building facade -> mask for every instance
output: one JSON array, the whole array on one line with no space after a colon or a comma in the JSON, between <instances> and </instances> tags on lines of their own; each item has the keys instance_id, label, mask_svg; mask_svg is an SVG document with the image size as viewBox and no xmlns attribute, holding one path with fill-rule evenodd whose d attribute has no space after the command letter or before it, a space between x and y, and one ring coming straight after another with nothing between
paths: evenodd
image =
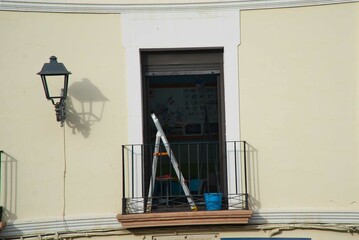
<instances>
[{"instance_id":1,"label":"building facade","mask_svg":"<svg viewBox=\"0 0 359 240\"><path fill-rule=\"evenodd\" d=\"M225 240L266 239L353 239L358 237L359 215L359 192L357 188L359 165L359 104L359 50L358 45L359 1L290 1L169 1L73 0L60 2L4 0L0 2L0 109L1 191L2 221L7 224L0 233L0 239L61 239L80 238L111 239L221 239ZM51 101L46 100L39 72L52 55L71 72L66 103L66 118L62 128L57 121ZM204 197L208 193L221 193L220 209L209 209ZM156 117L164 131L161 137L155 123ZM156 151L156 136L161 145Z\"/></svg>"}]
</instances>

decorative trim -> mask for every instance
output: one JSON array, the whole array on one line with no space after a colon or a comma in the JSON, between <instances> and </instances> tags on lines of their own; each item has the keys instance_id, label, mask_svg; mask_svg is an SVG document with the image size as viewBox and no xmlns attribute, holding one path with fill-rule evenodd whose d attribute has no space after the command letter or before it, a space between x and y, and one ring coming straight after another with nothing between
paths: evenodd
<instances>
[{"instance_id":1,"label":"decorative trim","mask_svg":"<svg viewBox=\"0 0 359 240\"><path fill-rule=\"evenodd\" d=\"M104 229L102 230L117 229L122 229L121 225L116 218L116 214L109 214L107 215L95 216L83 217L70 217L65 219L67 220L59 219L39 220L19 221L7 222L5 227L0 233L0 238L13 237L32 235L51 234L65 232L87 231Z\"/></svg>"},{"instance_id":2,"label":"decorative trim","mask_svg":"<svg viewBox=\"0 0 359 240\"><path fill-rule=\"evenodd\" d=\"M296 212L254 212L249 222L251 224L290 224L294 223L303 224L359 224L359 212L314 212L310 211Z\"/></svg>"},{"instance_id":3,"label":"decorative trim","mask_svg":"<svg viewBox=\"0 0 359 240\"><path fill-rule=\"evenodd\" d=\"M106 215L82 217L69 217L66 219L66 223L61 219L36 220L8 222L0 234L0 238L5 238L18 237L30 235L35 235L52 234L68 232L80 232L106 230L119 230L123 229L122 225L118 221L115 214L106 214ZM359 212L315 212L309 211L297 212L291 211L293 212L255 212L250 219L249 224L257 225L266 224L329 224L346 224L355 225L359 224Z\"/></svg>"},{"instance_id":4,"label":"decorative trim","mask_svg":"<svg viewBox=\"0 0 359 240\"><path fill-rule=\"evenodd\" d=\"M192 10L214 10L219 9L223 10L228 9L234 10L235 9L242 10L255 9L276 8L309 6L335 4L343 3L358 2L358 0L256 0L258 1L248 0L218 1L212 2L197 2L177 3L155 4L130 4L112 3L108 0L101 3L93 3L94 1L87 0L81 3L74 0L64 1L65 0L49 2L38 0L29 1L23 0L0 0L0 11L19 11L42 12L54 12L77 13L122 13L132 11L159 11Z\"/></svg>"}]
</instances>

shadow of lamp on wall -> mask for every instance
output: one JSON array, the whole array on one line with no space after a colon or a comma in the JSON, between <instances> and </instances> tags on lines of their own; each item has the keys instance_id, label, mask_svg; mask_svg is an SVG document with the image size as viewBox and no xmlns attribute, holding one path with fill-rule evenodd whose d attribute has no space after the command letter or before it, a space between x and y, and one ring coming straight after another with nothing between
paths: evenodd
<instances>
[{"instance_id":1,"label":"shadow of lamp on wall","mask_svg":"<svg viewBox=\"0 0 359 240\"><path fill-rule=\"evenodd\" d=\"M78 82L74 82L69 88L68 91L69 97L66 111L67 111L68 118L66 121L67 125L72 128L74 133L75 130L81 132L84 137L88 137L90 130L90 126L97 122L101 121L106 103L108 100L100 90L89 79L85 78Z\"/></svg>"},{"instance_id":2,"label":"shadow of lamp on wall","mask_svg":"<svg viewBox=\"0 0 359 240\"><path fill-rule=\"evenodd\" d=\"M74 82L70 87L68 91L69 95L79 103L80 111L79 109L78 113L84 121L91 123L101 121L106 101L109 101L98 88L88 79L84 78L79 82ZM73 101L74 105L76 103Z\"/></svg>"},{"instance_id":3,"label":"shadow of lamp on wall","mask_svg":"<svg viewBox=\"0 0 359 240\"><path fill-rule=\"evenodd\" d=\"M63 63L59 63L54 55L50 57L50 62L44 64L41 71L37 74L41 76L42 82L44 89L46 98L51 101L55 108L56 116L56 120L61 123L62 128L66 117L65 110L65 102L67 95L69 75L72 74L66 68ZM55 102L56 99L59 102Z\"/></svg>"}]
</instances>

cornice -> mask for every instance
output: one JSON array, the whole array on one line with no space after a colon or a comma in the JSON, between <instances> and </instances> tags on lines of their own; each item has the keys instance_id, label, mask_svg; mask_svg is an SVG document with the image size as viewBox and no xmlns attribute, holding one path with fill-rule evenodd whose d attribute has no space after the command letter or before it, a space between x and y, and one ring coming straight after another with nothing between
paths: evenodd
<instances>
[{"instance_id":1,"label":"cornice","mask_svg":"<svg viewBox=\"0 0 359 240\"><path fill-rule=\"evenodd\" d=\"M51 234L67 233L86 234L96 231L99 232L124 231L122 224L117 221L116 214L105 214L107 215L85 216L77 217L75 216L66 218L66 221L60 218L48 219L36 219L25 221L18 220L8 222L4 230L0 232L0 239L14 238L18 238L22 236L37 236ZM252 227L271 224L283 226L295 224L317 224L317 225L330 224L338 226L342 225L346 226L351 225L355 226L359 225L359 212L343 211L331 212L321 211L323 212L311 211L273 211L269 212L261 211L259 212L254 212L249 223L249 227Z\"/></svg>"},{"instance_id":2,"label":"cornice","mask_svg":"<svg viewBox=\"0 0 359 240\"><path fill-rule=\"evenodd\" d=\"M359 212L344 212L340 211L336 212L332 212L300 211L286 211L284 212L254 212L250 220L251 225L252 224L303 224L307 223L312 224L355 224L355 225L359 224Z\"/></svg>"},{"instance_id":3,"label":"cornice","mask_svg":"<svg viewBox=\"0 0 359 240\"><path fill-rule=\"evenodd\" d=\"M52 1L36 0L30 1L22 0L0 0L0 11L18 11L41 12L77 13L121 13L137 11L166 11L201 10L214 10L219 9L223 10L230 9L246 10L253 9L278 8L310 6L358 2L359 0L245 0L223 1L196 2L172 3L160 3L154 4L144 3L132 4L121 1L111 0L104 1L84 0L80 2L75 0L64 0Z\"/></svg>"},{"instance_id":4,"label":"cornice","mask_svg":"<svg viewBox=\"0 0 359 240\"><path fill-rule=\"evenodd\" d=\"M121 225L116 218L116 214L108 214L104 215L88 216L70 217L66 217L65 221L63 218L40 219L35 219L23 221L20 220L10 221L6 223L6 227L0 232L0 239L32 235L37 235L50 234L72 232L82 232L98 230L102 230L121 229Z\"/></svg>"}]
</instances>

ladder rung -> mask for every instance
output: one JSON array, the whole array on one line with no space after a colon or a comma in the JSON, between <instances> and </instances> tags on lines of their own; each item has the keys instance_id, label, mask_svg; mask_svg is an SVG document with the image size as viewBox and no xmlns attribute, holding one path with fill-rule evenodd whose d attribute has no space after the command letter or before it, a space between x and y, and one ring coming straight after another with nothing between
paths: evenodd
<instances>
[{"instance_id":1,"label":"ladder rung","mask_svg":"<svg viewBox=\"0 0 359 240\"><path fill-rule=\"evenodd\" d=\"M166 152L157 152L152 154L155 156L168 156L168 153Z\"/></svg>"}]
</instances>

